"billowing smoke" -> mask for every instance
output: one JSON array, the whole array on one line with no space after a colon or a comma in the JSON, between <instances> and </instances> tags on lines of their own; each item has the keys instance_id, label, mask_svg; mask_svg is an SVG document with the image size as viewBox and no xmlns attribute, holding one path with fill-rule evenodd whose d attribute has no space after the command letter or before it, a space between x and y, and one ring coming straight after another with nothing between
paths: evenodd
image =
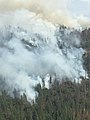
<instances>
[{"instance_id":1,"label":"billowing smoke","mask_svg":"<svg viewBox=\"0 0 90 120\"><path fill-rule=\"evenodd\" d=\"M1 85L1 89L3 84L3 89L5 89L11 94L14 89L14 88L19 89L21 93L26 92L26 94L29 98L33 98L35 97L35 93L33 87L40 83L42 84L42 78L46 80L45 81L46 87L48 87L48 82L50 75L56 76L60 80L65 77L67 77L73 80L75 79L79 79L80 75L84 75L84 71L82 65L82 58L83 50L80 46L79 32L72 29L67 29L63 27L57 27L50 23L42 19L38 16L36 14L24 9L20 10L16 10L18 11L2 14L1 12L0 17L1 17L0 22L0 69Z\"/></svg>"},{"instance_id":2,"label":"billowing smoke","mask_svg":"<svg viewBox=\"0 0 90 120\"><path fill-rule=\"evenodd\" d=\"M77 27L75 28L82 27L87 27L87 24L89 28L90 24L90 19L85 17L80 17L82 16L77 17L71 14L71 13L68 8L68 6L72 0L48 0L50 1L46 0L0 0L0 11L5 12L10 11L14 10L13 11L24 8L25 9L27 9L35 13L41 17L43 19L45 19L55 24L59 24L71 27Z\"/></svg>"},{"instance_id":3,"label":"billowing smoke","mask_svg":"<svg viewBox=\"0 0 90 120\"><path fill-rule=\"evenodd\" d=\"M83 50L80 46L80 38L79 34L80 34L77 30L66 28L63 26L61 27L55 24L58 23L63 24L69 26L76 27L79 25L77 21L71 18L67 10L67 4L68 0L57 0L57 2L54 0L49 0L47 6L46 4L46 0L38 0L38 2L35 0L34 1L30 0L8 0L0 0L0 11L1 9L0 16L0 89L4 89L8 91L8 93L12 95L14 88L19 89L21 94L26 93L27 97L33 99L37 93L35 93L34 88L38 83L42 83L42 77L45 81L45 85L48 89L48 83L50 76L57 77L57 79L61 80L66 77L67 77L73 80L75 79L79 79L79 77L84 75L84 72L82 64L82 56L84 51ZM62 6L61 4L60 2L62 2ZM82 23L83 25L83 20Z\"/></svg>"}]
</instances>

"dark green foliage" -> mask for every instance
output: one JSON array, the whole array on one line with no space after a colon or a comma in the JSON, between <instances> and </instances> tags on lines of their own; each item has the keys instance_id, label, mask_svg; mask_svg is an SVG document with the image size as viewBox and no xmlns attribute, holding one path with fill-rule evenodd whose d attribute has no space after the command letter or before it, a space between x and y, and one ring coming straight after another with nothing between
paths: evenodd
<instances>
[{"instance_id":1,"label":"dark green foliage","mask_svg":"<svg viewBox=\"0 0 90 120\"><path fill-rule=\"evenodd\" d=\"M88 29L86 29L82 31L81 36L81 41L82 39L81 43L83 48L86 49L90 49L90 28Z\"/></svg>"},{"instance_id":2,"label":"dark green foliage","mask_svg":"<svg viewBox=\"0 0 90 120\"><path fill-rule=\"evenodd\" d=\"M46 89L45 87L41 88L40 83L35 89L37 92L38 90L38 95L36 98L35 103L34 101L30 102L27 101L27 98L25 94L19 98L15 97L17 98L14 99L7 95L5 91L2 92L0 96L0 120L90 120L90 80L86 80L82 78L82 79L81 83L79 83L68 81L63 81L60 83L57 81L53 82L55 83L50 83L50 89Z\"/></svg>"},{"instance_id":3,"label":"dark green foliage","mask_svg":"<svg viewBox=\"0 0 90 120\"><path fill-rule=\"evenodd\" d=\"M83 60L84 60L83 64L84 68L85 69L87 73L89 78L90 78L90 28L88 29L86 29L82 31L81 36L81 44L83 49L84 47L85 52L83 56Z\"/></svg>"}]
</instances>

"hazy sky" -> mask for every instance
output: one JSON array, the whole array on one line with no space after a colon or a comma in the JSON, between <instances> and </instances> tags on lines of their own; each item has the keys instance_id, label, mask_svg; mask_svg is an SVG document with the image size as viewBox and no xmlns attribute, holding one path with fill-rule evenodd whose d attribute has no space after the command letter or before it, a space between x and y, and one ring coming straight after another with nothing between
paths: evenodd
<instances>
[{"instance_id":1,"label":"hazy sky","mask_svg":"<svg viewBox=\"0 0 90 120\"><path fill-rule=\"evenodd\" d=\"M76 15L84 15L90 18L90 0L71 0L71 4L70 2L69 7L70 11L71 11Z\"/></svg>"}]
</instances>

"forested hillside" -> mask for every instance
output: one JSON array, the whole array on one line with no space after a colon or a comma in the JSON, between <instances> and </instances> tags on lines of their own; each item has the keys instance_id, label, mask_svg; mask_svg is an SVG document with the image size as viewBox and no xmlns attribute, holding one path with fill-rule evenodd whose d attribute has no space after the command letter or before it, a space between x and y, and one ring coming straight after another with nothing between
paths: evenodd
<instances>
[{"instance_id":1,"label":"forested hillside","mask_svg":"<svg viewBox=\"0 0 90 120\"><path fill-rule=\"evenodd\" d=\"M0 0L0 120L90 120L90 4L89 0Z\"/></svg>"},{"instance_id":2,"label":"forested hillside","mask_svg":"<svg viewBox=\"0 0 90 120\"><path fill-rule=\"evenodd\" d=\"M81 38L81 46L85 51L85 52L82 57L83 59L83 66L86 72L87 76L81 76L80 78L73 80L66 77L62 79L56 77L54 80L55 81L52 81L52 77L50 77L49 84L49 90L45 85L45 80L42 79L42 84L43 85L39 84L33 89L36 91L36 96L34 100L30 99L28 101L26 94L20 95L19 90L15 89L14 89L12 97L8 94L8 92L3 89L5 85L6 84L2 82L2 78L0 78L1 86L0 91L1 89L0 96L0 120L90 120L90 50L90 38L89 40L90 33L90 29L87 29L81 32L76 30L77 31L71 32L68 36L63 32L68 29L67 28L63 26L59 28L59 32L56 32L56 33L58 44L59 49L63 50L63 47L66 47L67 49L71 49L70 48L67 43L70 42L68 41L74 37L73 35L77 35L80 40ZM59 37L64 41L66 41L66 43L63 42L61 45L61 42L60 44ZM67 56L67 52L65 51L63 51L64 55ZM25 42L24 41L21 41L25 43L22 44L29 44ZM78 48L78 46L76 45L74 46ZM74 43L70 43L70 45L73 44ZM31 46L31 45L32 44L28 45Z\"/></svg>"},{"instance_id":3,"label":"forested hillside","mask_svg":"<svg viewBox=\"0 0 90 120\"><path fill-rule=\"evenodd\" d=\"M8 94L4 91L1 93L0 98L0 120L90 120L90 80L88 79L84 80L83 77L81 83L72 82L68 80L63 80L60 84L56 79L54 83L50 82L50 89L45 88L43 82L43 89L39 83L35 89L38 93L38 95L35 100L35 101L28 102L27 99L26 95L24 94L19 98L15 97L18 96L15 94L14 95L15 98L14 99L7 95ZM18 94L17 91L15 92Z\"/></svg>"},{"instance_id":4,"label":"forested hillside","mask_svg":"<svg viewBox=\"0 0 90 120\"><path fill-rule=\"evenodd\" d=\"M83 63L84 67L84 68L87 72L90 79L90 28L88 29L86 29L82 31L81 36L81 44L83 49L84 47L85 53L83 56L84 64Z\"/></svg>"}]
</instances>

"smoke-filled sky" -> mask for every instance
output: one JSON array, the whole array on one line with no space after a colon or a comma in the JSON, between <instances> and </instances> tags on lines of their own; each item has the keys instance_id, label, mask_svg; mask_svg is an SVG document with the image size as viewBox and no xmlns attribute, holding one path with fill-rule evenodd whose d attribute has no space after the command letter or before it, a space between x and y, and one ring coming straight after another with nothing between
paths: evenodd
<instances>
[{"instance_id":1,"label":"smoke-filled sky","mask_svg":"<svg viewBox=\"0 0 90 120\"><path fill-rule=\"evenodd\" d=\"M46 19L51 22L55 24L63 24L70 27L89 27L90 25L90 14L89 12L90 4L89 0L48 0L50 1L46 0L0 0L0 10L2 11L6 11L10 10L8 11L16 10L22 8L24 8L36 13L37 14L39 14L42 18Z\"/></svg>"},{"instance_id":2,"label":"smoke-filled sky","mask_svg":"<svg viewBox=\"0 0 90 120\"><path fill-rule=\"evenodd\" d=\"M67 9L67 8L72 12L78 15L82 14L86 16L90 17L90 11L89 13L90 7L90 0L48 0L50 1L44 0L0 0L0 9L1 9L5 10L10 9L8 10L17 8L22 7L27 8L28 6L28 8L32 6L32 4L37 4L42 6L42 5L46 7L46 6L48 7L49 5L50 9L52 8L61 9L61 8L63 9Z\"/></svg>"},{"instance_id":3,"label":"smoke-filled sky","mask_svg":"<svg viewBox=\"0 0 90 120\"><path fill-rule=\"evenodd\" d=\"M35 96L35 92L33 88L33 87L39 83L43 84L42 83L41 80L44 76L45 77L45 81L48 86L48 84L49 76L49 75L56 74L60 80L65 77L72 79L78 78L78 80L80 76L84 76L85 72L83 69L82 60L83 50L80 46L80 40L78 36L73 34L72 35L73 29L66 29L59 33L60 32L56 25L59 24L65 25L71 27L79 28L80 27L90 26L89 15L83 16L86 14L81 9L81 5L77 11L75 10L78 2L83 3L84 1L77 0L79 1L75 3L75 0L0 0L0 69L0 89L5 89L9 91L10 92L12 92L14 88L19 89L22 93L25 92L29 99L30 98L34 98ZM62 35L63 32L63 37L61 37Z\"/></svg>"}]
</instances>

